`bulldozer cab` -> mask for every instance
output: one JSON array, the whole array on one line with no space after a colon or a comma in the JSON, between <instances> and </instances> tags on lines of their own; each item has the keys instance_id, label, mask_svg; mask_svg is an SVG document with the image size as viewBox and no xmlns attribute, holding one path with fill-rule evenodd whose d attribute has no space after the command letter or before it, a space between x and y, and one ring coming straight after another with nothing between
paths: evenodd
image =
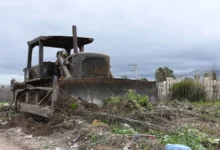
<instances>
[{"instance_id":1,"label":"bulldozer cab","mask_svg":"<svg viewBox=\"0 0 220 150\"><path fill-rule=\"evenodd\" d=\"M88 44L93 42L94 38L77 37L77 42L76 47L72 55L71 52L74 47L73 36L41 36L28 42L28 53L27 66L24 70L24 80L26 83L35 82L42 80L52 80L56 76L59 78L65 77L60 64L59 64L58 60L54 60L54 62L45 62L43 59L44 51L44 47L58 48L62 49L57 54L63 51L67 52L65 58L63 55L64 63L67 68L69 72L71 77L77 79L81 78L98 77L109 77L110 73L109 56L103 54L93 53L84 52L84 45ZM39 47L39 64L32 67L32 52L35 47ZM79 48L79 53L78 51Z\"/></svg>"}]
</instances>

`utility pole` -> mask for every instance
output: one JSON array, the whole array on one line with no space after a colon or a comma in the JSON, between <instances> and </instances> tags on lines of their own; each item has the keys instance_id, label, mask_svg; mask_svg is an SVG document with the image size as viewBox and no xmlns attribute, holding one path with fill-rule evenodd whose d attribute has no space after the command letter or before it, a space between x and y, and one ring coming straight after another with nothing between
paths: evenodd
<instances>
[{"instance_id":1,"label":"utility pole","mask_svg":"<svg viewBox=\"0 0 220 150\"><path fill-rule=\"evenodd\" d=\"M163 68L165 69L165 90L166 94L165 92L166 96L166 100L168 95L168 91L167 82L168 82L167 77L167 68L166 70L164 66Z\"/></svg>"},{"instance_id":2,"label":"utility pole","mask_svg":"<svg viewBox=\"0 0 220 150\"><path fill-rule=\"evenodd\" d=\"M133 66L134 68L135 69L130 71L135 72L135 78L137 81L137 64L129 64L129 66Z\"/></svg>"}]
</instances>

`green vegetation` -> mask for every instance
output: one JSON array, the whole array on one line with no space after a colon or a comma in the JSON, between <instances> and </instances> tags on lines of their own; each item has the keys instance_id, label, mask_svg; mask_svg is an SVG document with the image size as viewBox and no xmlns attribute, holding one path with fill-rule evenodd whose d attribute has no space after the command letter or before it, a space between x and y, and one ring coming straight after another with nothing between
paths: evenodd
<instances>
[{"instance_id":1,"label":"green vegetation","mask_svg":"<svg viewBox=\"0 0 220 150\"><path fill-rule=\"evenodd\" d=\"M146 78L142 78L139 80L144 81L150 81Z\"/></svg>"},{"instance_id":2,"label":"green vegetation","mask_svg":"<svg viewBox=\"0 0 220 150\"><path fill-rule=\"evenodd\" d=\"M165 67L162 67L158 68L155 72L155 78L157 82L161 82L165 81L167 77L170 77L175 78L173 70L169 69L171 68Z\"/></svg>"},{"instance_id":3,"label":"green vegetation","mask_svg":"<svg viewBox=\"0 0 220 150\"><path fill-rule=\"evenodd\" d=\"M118 125L114 125L112 128L112 132L118 134L136 134L137 132L131 127L125 127Z\"/></svg>"},{"instance_id":4,"label":"green vegetation","mask_svg":"<svg viewBox=\"0 0 220 150\"><path fill-rule=\"evenodd\" d=\"M191 104L194 106L194 110L198 111L196 112L200 112L202 113L202 117L213 120L214 121L220 123L220 101L212 102L203 102L199 101L201 102L195 102Z\"/></svg>"},{"instance_id":5,"label":"green vegetation","mask_svg":"<svg viewBox=\"0 0 220 150\"><path fill-rule=\"evenodd\" d=\"M113 104L117 104L121 101L122 97L120 96L111 96L111 97L105 100L104 102L106 105Z\"/></svg>"},{"instance_id":6,"label":"green vegetation","mask_svg":"<svg viewBox=\"0 0 220 150\"><path fill-rule=\"evenodd\" d=\"M196 74L195 76L194 74L194 78L195 80L199 80L200 79L200 75Z\"/></svg>"},{"instance_id":7,"label":"green vegetation","mask_svg":"<svg viewBox=\"0 0 220 150\"><path fill-rule=\"evenodd\" d=\"M212 80L217 80L217 72L216 71L213 71L211 72Z\"/></svg>"},{"instance_id":8,"label":"green vegetation","mask_svg":"<svg viewBox=\"0 0 220 150\"><path fill-rule=\"evenodd\" d=\"M220 106L220 101L219 100L215 102L204 102L202 101L191 103L195 106Z\"/></svg>"},{"instance_id":9,"label":"green vegetation","mask_svg":"<svg viewBox=\"0 0 220 150\"><path fill-rule=\"evenodd\" d=\"M169 143L170 144L181 144L186 145L190 147L194 150L206 150L206 147L211 148L216 144L219 144L213 138L209 138L207 134L203 133L198 130L193 128L189 128L188 126L185 126L178 130L176 134L170 135L166 135L161 138L161 143L165 145Z\"/></svg>"},{"instance_id":10,"label":"green vegetation","mask_svg":"<svg viewBox=\"0 0 220 150\"><path fill-rule=\"evenodd\" d=\"M145 143L141 143L140 148L142 150L150 150L149 146Z\"/></svg>"},{"instance_id":11,"label":"green vegetation","mask_svg":"<svg viewBox=\"0 0 220 150\"><path fill-rule=\"evenodd\" d=\"M103 139L104 141L104 136L103 135L93 134L89 136L91 143L94 144L102 143Z\"/></svg>"},{"instance_id":12,"label":"green vegetation","mask_svg":"<svg viewBox=\"0 0 220 150\"><path fill-rule=\"evenodd\" d=\"M49 144L47 143L43 144L41 144L40 143L39 148L36 149L49 149Z\"/></svg>"},{"instance_id":13,"label":"green vegetation","mask_svg":"<svg viewBox=\"0 0 220 150\"><path fill-rule=\"evenodd\" d=\"M0 107L1 107L8 102L0 102Z\"/></svg>"},{"instance_id":14,"label":"green vegetation","mask_svg":"<svg viewBox=\"0 0 220 150\"><path fill-rule=\"evenodd\" d=\"M124 75L122 75L121 78L124 79L129 79L128 76Z\"/></svg>"},{"instance_id":15,"label":"green vegetation","mask_svg":"<svg viewBox=\"0 0 220 150\"><path fill-rule=\"evenodd\" d=\"M214 70L209 73L208 72L204 73L204 77L211 77L212 80L216 80L217 78L217 72Z\"/></svg>"},{"instance_id":16,"label":"green vegetation","mask_svg":"<svg viewBox=\"0 0 220 150\"><path fill-rule=\"evenodd\" d=\"M74 110L76 110L78 107L78 103L76 102L74 102L71 104L71 108Z\"/></svg>"},{"instance_id":17,"label":"green vegetation","mask_svg":"<svg viewBox=\"0 0 220 150\"><path fill-rule=\"evenodd\" d=\"M204 73L204 77L209 77L209 73Z\"/></svg>"},{"instance_id":18,"label":"green vegetation","mask_svg":"<svg viewBox=\"0 0 220 150\"><path fill-rule=\"evenodd\" d=\"M145 95L141 95L137 93L136 92L136 91L130 89L125 96L112 96L109 98L105 100L105 104L107 105L112 104L117 104L123 101L127 101L130 100L134 103L136 107L140 108L143 107L141 108L146 108L150 110L152 109L152 105L149 100L147 96Z\"/></svg>"},{"instance_id":19,"label":"green vegetation","mask_svg":"<svg viewBox=\"0 0 220 150\"><path fill-rule=\"evenodd\" d=\"M48 149L49 148L48 144L47 144L43 146L44 149Z\"/></svg>"},{"instance_id":20,"label":"green vegetation","mask_svg":"<svg viewBox=\"0 0 220 150\"><path fill-rule=\"evenodd\" d=\"M205 87L201 84L197 82L192 79L186 79L174 84L173 85L171 88L172 94L172 98L179 99L187 99L192 102L204 101L205 100L207 95L205 89Z\"/></svg>"}]
</instances>

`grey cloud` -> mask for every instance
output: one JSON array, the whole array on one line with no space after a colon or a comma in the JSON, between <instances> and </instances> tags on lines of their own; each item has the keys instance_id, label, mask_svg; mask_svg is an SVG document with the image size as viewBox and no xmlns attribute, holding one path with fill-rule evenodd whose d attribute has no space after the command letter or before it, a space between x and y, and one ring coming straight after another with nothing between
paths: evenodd
<instances>
[{"instance_id":1,"label":"grey cloud","mask_svg":"<svg viewBox=\"0 0 220 150\"><path fill-rule=\"evenodd\" d=\"M220 2L217 0L210 1L202 0L197 0L193 1L189 0L182 1L170 0L165 1L161 0L149 1L123 0L119 1L115 0L110 1L100 0L95 0L91 1L85 0L60 0L46 1L40 6L38 0L23 0L22 3L11 0L0 4L1 13L0 16L3 22L0 26L0 45L1 43L0 52L0 74L12 74L23 75L22 69L26 66L27 56L27 41L32 39L40 35L71 35L71 25L76 24L78 29L78 36L94 37L95 41L90 45L86 46L86 50L89 51L104 53L110 55L112 70L116 76L126 74L132 77L134 73L129 71L128 64L135 63L140 67L139 74L153 79L154 71L161 66L168 66L177 72L185 72L206 67L215 62L216 64L220 63L218 58L220 45L220 21L219 17L220 9L219 10ZM45 51L46 59L55 59L52 52ZM33 61L37 63L37 59Z\"/></svg>"}]
</instances>

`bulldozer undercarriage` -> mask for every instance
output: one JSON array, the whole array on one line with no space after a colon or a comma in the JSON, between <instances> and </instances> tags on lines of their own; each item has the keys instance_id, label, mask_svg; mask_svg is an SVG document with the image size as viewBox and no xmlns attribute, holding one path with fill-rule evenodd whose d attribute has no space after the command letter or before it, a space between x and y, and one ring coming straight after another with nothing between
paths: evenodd
<instances>
[{"instance_id":1,"label":"bulldozer undercarriage","mask_svg":"<svg viewBox=\"0 0 220 150\"><path fill-rule=\"evenodd\" d=\"M30 87L32 88L27 88L23 90L18 92L16 96L15 104L15 108L17 112L25 112L35 114L46 118L52 115L52 98L51 96L52 92L52 88L38 87Z\"/></svg>"}]
</instances>

